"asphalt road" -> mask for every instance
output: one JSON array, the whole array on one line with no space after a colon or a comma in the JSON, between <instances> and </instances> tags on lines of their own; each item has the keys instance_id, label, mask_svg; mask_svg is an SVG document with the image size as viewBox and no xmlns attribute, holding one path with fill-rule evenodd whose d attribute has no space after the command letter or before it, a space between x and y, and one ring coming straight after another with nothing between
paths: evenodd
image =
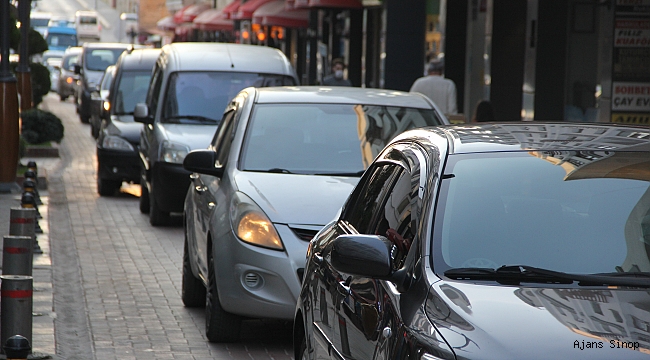
<instances>
[{"instance_id":1,"label":"asphalt road","mask_svg":"<svg viewBox=\"0 0 650 360\"><path fill-rule=\"evenodd\" d=\"M58 96L50 92L41 107L54 113L62 119L66 132L60 146L61 160L57 169L48 174L50 247L52 262L56 349L57 358L68 359L292 359L291 323L265 320L248 320L244 322L241 341L233 344L211 344L204 335L205 321L203 309L186 309L181 302L181 278L183 239L183 229L179 220L172 226L155 228L150 226L147 215L141 214L138 207L139 185L124 185L118 195L111 197L98 197L96 189L96 165L95 144L88 125L79 121L72 98L60 103Z\"/></svg>"}]
</instances>

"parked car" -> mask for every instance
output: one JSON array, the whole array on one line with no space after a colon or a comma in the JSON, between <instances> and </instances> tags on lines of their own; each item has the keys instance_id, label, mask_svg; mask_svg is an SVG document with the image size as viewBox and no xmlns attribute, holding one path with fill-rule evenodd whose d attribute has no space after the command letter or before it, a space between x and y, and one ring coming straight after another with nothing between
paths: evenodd
<instances>
[{"instance_id":1,"label":"parked car","mask_svg":"<svg viewBox=\"0 0 650 360\"><path fill-rule=\"evenodd\" d=\"M89 123L91 112L91 93L97 86L107 67L115 64L121 53L133 45L118 43L104 43L97 42L93 43L83 43L82 50L78 62L75 66L75 72L80 76L79 85L79 89L77 97L77 111L82 123Z\"/></svg>"},{"instance_id":2,"label":"parked car","mask_svg":"<svg viewBox=\"0 0 650 360\"><path fill-rule=\"evenodd\" d=\"M64 53L62 57L59 77L58 82L57 92L61 100L64 101L71 96L76 97L78 90L78 85L79 75L75 73L75 69L74 65L77 63L79 55L81 52L81 47L69 47Z\"/></svg>"},{"instance_id":3,"label":"parked car","mask_svg":"<svg viewBox=\"0 0 650 360\"><path fill-rule=\"evenodd\" d=\"M650 347L646 323L650 317L650 250L648 232L650 208L650 128L605 124L514 122L448 126L408 131L397 137L379 154L350 195L340 214L317 234L309 245L305 271L294 323L295 359L341 358L486 359L634 359L647 358Z\"/></svg>"},{"instance_id":4,"label":"parked car","mask_svg":"<svg viewBox=\"0 0 650 360\"><path fill-rule=\"evenodd\" d=\"M115 74L106 99L101 107L104 111L97 141L97 158L98 166L97 187L99 195L104 196L111 195L120 188L122 182L138 183L140 179L140 163L139 154L137 150L143 125L133 121L133 111L137 103L145 101L149 85L153 67L160 53L160 49L136 49L131 51L127 50L121 56L115 66Z\"/></svg>"},{"instance_id":5,"label":"parked car","mask_svg":"<svg viewBox=\"0 0 650 360\"><path fill-rule=\"evenodd\" d=\"M86 39L93 41L100 41L101 27L97 11L87 10L89 11L80 10L75 13L75 27L79 40L82 41Z\"/></svg>"},{"instance_id":6,"label":"parked car","mask_svg":"<svg viewBox=\"0 0 650 360\"><path fill-rule=\"evenodd\" d=\"M171 212L182 213L185 195L190 182L189 173L182 168L183 157L192 149L205 149L211 140L227 104L242 88L252 86L298 85L298 80L294 70L285 55L277 49L251 45L220 43L173 43L163 47L161 55L154 69L152 80L146 102L136 106L135 121L144 123L139 149L142 160L140 210L150 215L150 223L154 226L165 224Z\"/></svg>"},{"instance_id":7,"label":"parked car","mask_svg":"<svg viewBox=\"0 0 650 360\"><path fill-rule=\"evenodd\" d=\"M78 46L76 29L69 27L48 27L45 32L45 36L44 37L48 45L48 50L57 50L64 51L70 47L74 47Z\"/></svg>"},{"instance_id":8,"label":"parked car","mask_svg":"<svg viewBox=\"0 0 650 360\"><path fill-rule=\"evenodd\" d=\"M91 136L96 139L99 135L102 120L106 117L104 106L108 106L108 97L111 85L115 75L115 65L107 67L102 77L99 85L91 91L91 114L90 118Z\"/></svg>"},{"instance_id":9,"label":"parked car","mask_svg":"<svg viewBox=\"0 0 650 360\"><path fill-rule=\"evenodd\" d=\"M448 123L432 102L422 95L389 90L352 88L310 87L276 87L244 89L227 107L218 130L207 150L194 150L186 156L183 165L191 174L192 184L187 192L184 211L185 243L183 272L182 299L186 306L206 306L206 333L209 340L216 342L238 340L241 317L268 318L292 320L303 274L307 244L314 234L333 218L367 166L388 141L407 129Z\"/></svg>"}]
</instances>

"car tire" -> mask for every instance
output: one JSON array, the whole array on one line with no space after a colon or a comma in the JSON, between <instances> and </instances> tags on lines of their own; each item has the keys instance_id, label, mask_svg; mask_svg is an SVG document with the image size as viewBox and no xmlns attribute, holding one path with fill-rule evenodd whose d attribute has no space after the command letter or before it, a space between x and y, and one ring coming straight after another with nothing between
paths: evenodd
<instances>
[{"instance_id":1,"label":"car tire","mask_svg":"<svg viewBox=\"0 0 650 360\"><path fill-rule=\"evenodd\" d=\"M183 259L182 280L182 300L185 307L193 308L204 307L206 303L206 289L201 280L195 277L192 271L190 263L189 248L187 237L185 234Z\"/></svg>"},{"instance_id":2,"label":"car tire","mask_svg":"<svg viewBox=\"0 0 650 360\"><path fill-rule=\"evenodd\" d=\"M100 196L111 196L122 186L120 181L99 178L98 176L97 181L97 191Z\"/></svg>"},{"instance_id":3,"label":"car tire","mask_svg":"<svg viewBox=\"0 0 650 360\"><path fill-rule=\"evenodd\" d=\"M99 129L95 126L91 124L90 128L91 136L95 139L97 139L99 135Z\"/></svg>"},{"instance_id":4,"label":"car tire","mask_svg":"<svg viewBox=\"0 0 650 360\"><path fill-rule=\"evenodd\" d=\"M139 206L140 212L144 214L148 214L150 209L149 197L149 193L146 180L146 176L144 172L141 172L140 184L141 192L140 198L139 201Z\"/></svg>"},{"instance_id":5,"label":"car tire","mask_svg":"<svg viewBox=\"0 0 650 360\"><path fill-rule=\"evenodd\" d=\"M149 195L149 220L151 225L155 227L156 226L166 225L169 221L169 213L161 210L157 204L153 190L155 189L152 183L152 191Z\"/></svg>"},{"instance_id":6,"label":"car tire","mask_svg":"<svg viewBox=\"0 0 650 360\"><path fill-rule=\"evenodd\" d=\"M239 340L242 320L240 316L226 312L221 306L218 295L216 283L216 279L214 267L214 259L210 248L208 263L208 287L206 291L206 336L210 342L219 343L235 342Z\"/></svg>"},{"instance_id":7,"label":"car tire","mask_svg":"<svg viewBox=\"0 0 650 360\"><path fill-rule=\"evenodd\" d=\"M301 341L298 354L299 358L297 359L302 360L309 360L309 358L307 350L306 335L303 335Z\"/></svg>"}]
</instances>

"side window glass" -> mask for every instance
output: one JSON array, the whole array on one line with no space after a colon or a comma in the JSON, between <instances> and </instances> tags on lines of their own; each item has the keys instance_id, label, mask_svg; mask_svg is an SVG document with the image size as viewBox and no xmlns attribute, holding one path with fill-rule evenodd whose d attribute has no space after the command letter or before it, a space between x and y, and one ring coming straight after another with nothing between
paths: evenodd
<instances>
[{"instance_id":1,"label":"side window glass","mask_svg":"<svg viewBox=\"0 0 650 360\"><path fill-rule=\"evenodd\" d=\"M223 117L219 126L212 144L213 149L217 152L217 162L222 165L225 165L228 156L230 151L230 146L234 133L234 127L235 121L233 120L236 112L234 108L226 112Z\"/></svg>"},{"instance_id":2,"label":"side window glass","mask_svg":"<svg viewBox=\"0 0 650 360\"><path fill-rule=\"evenodd\" d=\"M391 163L386 164L379 164L374 169L370 169L370 176L366 177L366 184L360 185L361 189L346 206L343 218L350 225L355 228L358 233L363 234L374 234L374 230L371 226L375 221L376 216L382 212L381 209L382 201L387 187L391 184L391 180L397 171L401 169L398 165Z\"/></svg>"},{"instance_id":3,"label":"side window glass","mask_svg":"<svg viewBox=\"0 0 650 360\"><path fill-rule=\"evenodd\" d=\"M158 100L162 85L163 76L162 75L162 70L158 63L156 63L153 73L151 81L151 85L147 97L147 102L151 117L155 117L157 110Z\"/></svg>"}]
</instances>

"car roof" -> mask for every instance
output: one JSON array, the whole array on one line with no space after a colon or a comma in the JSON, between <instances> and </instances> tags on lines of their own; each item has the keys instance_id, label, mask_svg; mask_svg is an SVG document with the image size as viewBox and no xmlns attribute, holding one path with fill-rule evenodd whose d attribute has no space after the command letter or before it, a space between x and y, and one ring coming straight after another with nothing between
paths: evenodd
<instances>
[{"instance_id":1,"label":"car roof","mask_svg":"<svg viewBox=\"0 0 650 360\"><path fill-rule=\"evenodd\" d=\"M122 43L117 43L95 42L87 42L83 44L84 49L85 48L93 48L106 49L119 48L126 49L134 45Z\"/></svg>"},{"instance_id":2,"label":"car roof","mask_svg":"<svg viewBox=\"0 0 650 360\"><path fill-rule=\"evenodd\" d=\"M49 19L52 17L52 13L46 12L30 12L30 18L37 18L42 19L46 18Z\"/></svg>"},{"instance_id":3,"label":"car roof","mask_svg":"<svg viewBox=\"0 0 650 360\"><path fill-rule=\"evenodd\" d=\"M426 109L434 109L432 103L425 97L418 93L410 93L401 91L393 90L369 88L347 87L315 86L288 86L284 87L271 87L257 88L256 103L316 103L349 104L379 105Z\"/></svg>"},{"instance_id":4,"label":"car roof","mask_svg":"<svg viewBox=\"0 0 650 360\"><path fill-rule=\"evenodd\" d=\"M123 52L119 61L119 66L124 69L133 70L152 70L153 67L157 59L161 52L161 49L135 49L130 52Z\"/></svg>"},{"instance_id":5,"label":"car roof","mask_svg":"<svg viewBox=\"0 0 650 360\"><path fill-rule=\"evenodd\" d=\"M247 72L293 75L293 71L289 62L281 51L274 48L262 46L225 43L211 43L189 42L187 43L174 43L163 46L162 50L168 60L167 66L170 71L224 71Z\"/></svg>"},{"instance_id":6,"label":"car roof","mask_svg":"<svg viewBox=\"0 0 650 360\"><path fill-rule=\"evenodd\" d=\"M448 140L450 144L449 153L456 154L520 151L631 151L650 152L650 127L606 123L537 122L527 122L517 121L511 122L448 125L411 130L396 137L394 141L423 139L427 142L436 143L442 139Z\"/></svg>"}]
</instances>

